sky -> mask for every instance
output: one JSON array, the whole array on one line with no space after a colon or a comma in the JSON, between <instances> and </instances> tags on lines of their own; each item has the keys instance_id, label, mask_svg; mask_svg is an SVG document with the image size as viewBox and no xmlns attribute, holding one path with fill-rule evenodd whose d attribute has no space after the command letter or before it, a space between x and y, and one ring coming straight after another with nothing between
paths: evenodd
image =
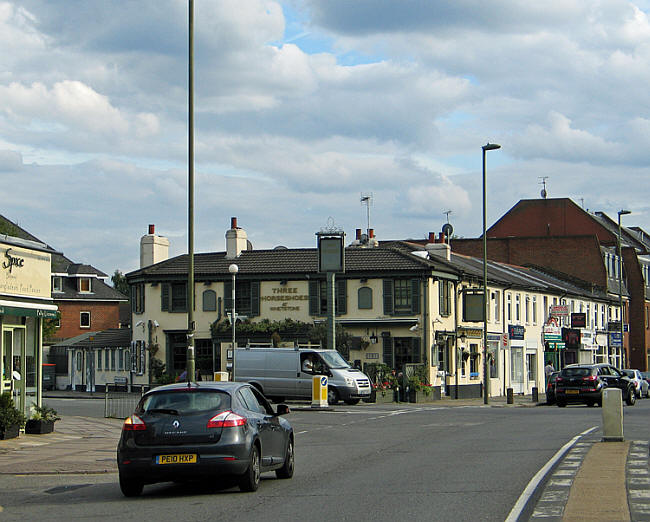
<instances>
[{"instance_id":1,"label":"sky","mask_svg":"<svg viewBox=\"0 0 650 522\"><path fill-rule=\"evenodd\" d=\"M194 0L194 251L225 251L225 233L234 215L255 249L316 246L316 233L333 222L352 242L357 228L373 228L378 239L425 238L430 231L439 232L448 218L459 237L478 237L482 231L482 146L490 141L502 147L486 154L488 227L521 199L539 199L543 181L549 198L569 198L589 211L603 211L615 220L618 209L630 209L622 224L650 230L650 38L650 1L603 0L526 2L518 0L278 0ZM188 0L0 0L0 213L77 262L90 264L110 275L139 268L139 241L150 223L171 242L170 256L188 252ZM360 200L371 194L369 210Z\"/></svg>"}]
</instances>

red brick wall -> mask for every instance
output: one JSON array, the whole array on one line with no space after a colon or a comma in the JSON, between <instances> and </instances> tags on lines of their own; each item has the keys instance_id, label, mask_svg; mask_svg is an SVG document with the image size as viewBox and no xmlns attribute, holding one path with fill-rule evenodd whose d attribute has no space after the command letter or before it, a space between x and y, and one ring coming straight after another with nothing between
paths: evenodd
<instances>
[{"instance_id":1,"label":"red brick wall","mask_svg":"<svg viewBox=\"0 0 650 522\"><path fill-rule=\"evenodd\" d=\"M542 237L538 238L528 237L521 238L487 239L487 255L488 259L521 266L531 264L549 268L567 274L603 287L607 287L607 274L596 236L577 236L573 237ZM452 243L452 252L478 257L482 258L483 252L482 239L454 239Z\"/></svg>"},{"instance_id":2,"label":"red brick wall","mask_svg":"<svg viewBox=\"0 0 650 522\"><path fill-rule=\"evenodd\" d=\"M88 301L78 302L55 301L61 314L60 326L57 330L55 334L57 340L61 340L76 336L91 331L97 331L119 327L119 302L108 303ZM90 328L80 328L80 311L89 311L91 316L90 321Z\"/></svg>"},{"instance_id":3,"label":"red brick wall","mask_svg":"<svg viewBox=\"0 0 650 522\"><path fill-rule=\"evenodd\" d=\"M634 249L630 248L622 248L624 267L624 272L626 276L628 284L628 290L630 294L630 301L626 316L631 326L628 340L629 358L628 366L643 371L648 371L647 364L646 347L650 345L650 338L649 331L646 327L646 317L645 284L639 263Z\"/></svg>"}]
</instances>

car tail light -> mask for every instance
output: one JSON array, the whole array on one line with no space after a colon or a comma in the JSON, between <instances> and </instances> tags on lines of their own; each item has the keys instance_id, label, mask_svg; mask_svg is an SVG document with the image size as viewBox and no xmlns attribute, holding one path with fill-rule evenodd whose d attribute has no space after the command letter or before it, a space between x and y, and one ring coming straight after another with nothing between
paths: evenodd
<instances>
[{"instance_id":1,"label":"car tail light","mask_svg":"<svg viewBox=\"0 0 650 522\"><path fill-rule=\"evenodd\" d=\"M247 419L231 411L224 411L210 419L207 424L207 428L217 428L232 427L241 426L246 425Z\"/></svg>"},{"instance_id":2,"label":"car tail light","mask_svg":"<svg viewBox=\"0 0 650 522\"><path fill-rule=\"evenodd\" d=\"M123 431L141 431L146 430L146 425L143 420L139 417L134 414L125 419L123 426Z\"/></svg>"},{"instance_id":3,"label":"car tail light","mask_svg":"<svg viewBox=\"0 0 650 522\"><path fill-rule=\"evenodd\" d=\"M558 383L562 383L564 379L558 376L556 379L556 386Z\"/></svg>"},{"instance_id":4,"label":"car tail light","mask_svg":"<svg viewBox=\"0 0 650 522\"><path fill-rule=\"evenodd\" d=\"M597 379L597 377L593 375L586 377L583 378L583 381L592 382L596 381Z\"/></svg>"}]
</instances>

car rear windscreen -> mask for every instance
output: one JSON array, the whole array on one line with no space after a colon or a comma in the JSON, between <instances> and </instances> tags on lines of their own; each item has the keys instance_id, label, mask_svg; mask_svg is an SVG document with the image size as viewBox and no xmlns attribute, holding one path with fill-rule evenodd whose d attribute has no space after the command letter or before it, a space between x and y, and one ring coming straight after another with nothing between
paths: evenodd
<instances>
[{"instance_id":1,"label":"car rear windscreen","mask_svg":"<svg viewBox=\"0 0 650 522\"><path fill-rule=\"evenodd\" d=\"M161 412L170 412L187 415L187 414L204 413L212 411L221 411L230 409L231 399L229 394L216 390L182 390L178 391L177 390L161 392L153 393L145 397L139 408L142 413L151 412L154 410Z\"/></svg>"},{"instance_id":2,"label":"car rear windscreen","mask_svg":"<svg viewBox=\"0 0 650 522\"><path fill-rule=\"evenodd\" d=\"M591 368L566 368L562 370L562 376L567 377L583 377L591 375Z\"/></svg>"}]
</instances>

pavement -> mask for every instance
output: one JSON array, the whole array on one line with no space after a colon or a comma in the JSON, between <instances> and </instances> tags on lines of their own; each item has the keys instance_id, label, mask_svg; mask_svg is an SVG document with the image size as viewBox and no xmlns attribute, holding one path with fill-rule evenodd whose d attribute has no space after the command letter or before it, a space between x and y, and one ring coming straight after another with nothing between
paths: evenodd
<instances>
[{"instance_id":1,"label":"pavement","mask_svg":"<svg viewBox=\"0 0 650 522\"><path fill-rule=\"evenodd\" d=\"M507 520L556 521L650 521L650 478L648 463L649 440L640 440L617 442L604 442L594 433L577 437L556 454L557 461L540 481L541 486L528 499L524 499L521 510ZM117 473L116 447L121 431L123 419L97 418L67 415L57 422L53 433L40 435L21 434L18 438L0 441L0 475L32 475ZM491 398L489 405L484 405L482 399L444 399L431 403L410 404L406 403L369 404L362 407L383 409L394 408L414 408L430 406L443 407L458 407L467 406L501 408L536 407L545 404L532 401L531 396L515 396L512 404L508 404L504 397ZM47 397L65 398L90 397L87 392L48 392ZM291 408L307 412L310 408L307 403L289 403ZM95 398L103 398L103 394L93 394Z\"/></svg>"}]
</instances>

